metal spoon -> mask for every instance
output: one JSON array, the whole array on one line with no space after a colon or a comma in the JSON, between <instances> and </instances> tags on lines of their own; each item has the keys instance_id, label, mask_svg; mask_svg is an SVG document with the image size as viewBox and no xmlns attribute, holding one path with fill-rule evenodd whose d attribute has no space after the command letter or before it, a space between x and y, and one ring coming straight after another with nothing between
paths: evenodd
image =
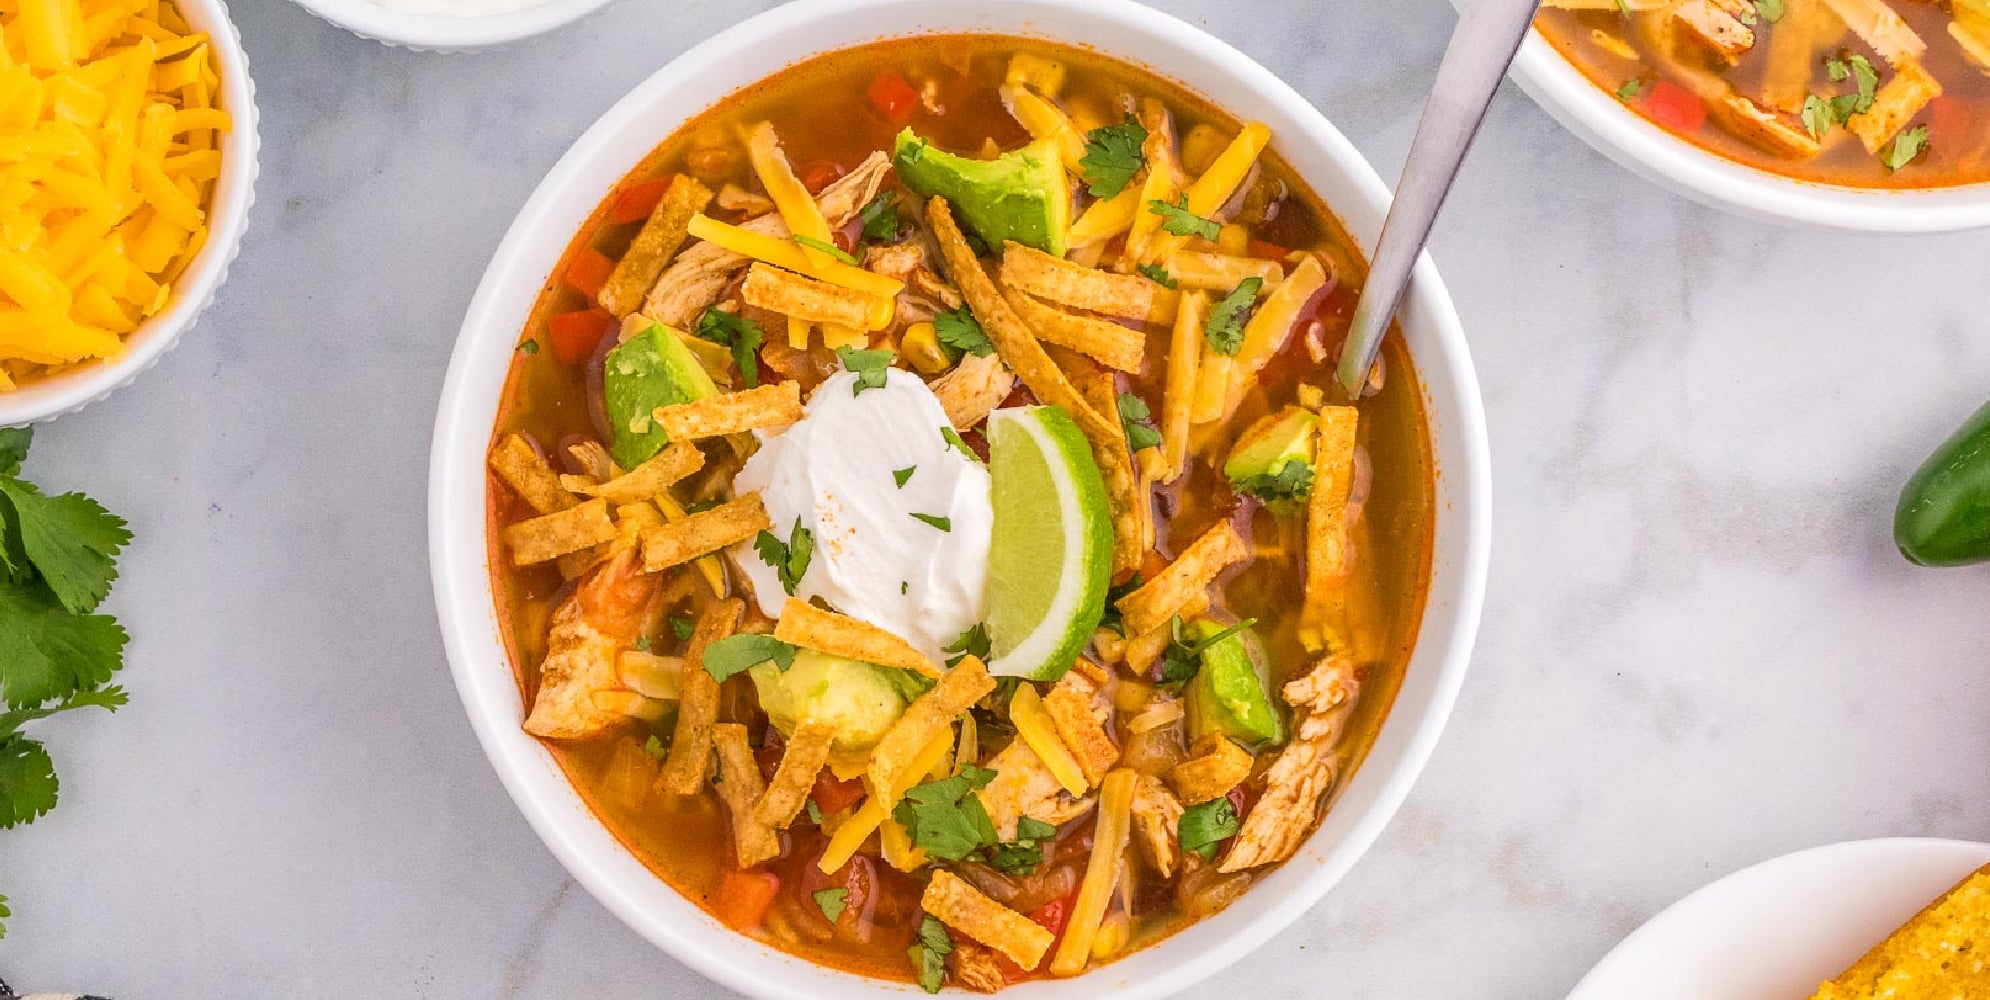
<instances>
[{"instance_id":1,"label":"metal spoon","mask_svg":"<svg viewBox=\"0 0 1990 1000\"><path fill-rule=\"evenodd\" d=\"M1541 0L1472 0L1466 6L1446 50L1421 119L1338 363L1337 379L1352 400L1359 398L1418 258L1464 158L1480 128L1490 102L1533 19Z\"/></svg>"}]
</instances>

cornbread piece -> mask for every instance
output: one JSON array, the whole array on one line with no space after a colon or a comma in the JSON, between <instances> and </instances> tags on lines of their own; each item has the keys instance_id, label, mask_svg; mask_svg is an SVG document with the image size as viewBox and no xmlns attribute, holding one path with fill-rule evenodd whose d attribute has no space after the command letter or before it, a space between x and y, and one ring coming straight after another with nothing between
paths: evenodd
<instances>
[{"instance_id":1,"label":"cornbread piece","mask_svg":"<svg viewBox=\"0 0 1990 1000\"><path fill-rule=\"evenodd\" d=\"M1927 906L1838 977L1820 987L1811 1000L1980 1000L1990 996L1990 865L1983 866Z\"/></svg>"}]
</instances>

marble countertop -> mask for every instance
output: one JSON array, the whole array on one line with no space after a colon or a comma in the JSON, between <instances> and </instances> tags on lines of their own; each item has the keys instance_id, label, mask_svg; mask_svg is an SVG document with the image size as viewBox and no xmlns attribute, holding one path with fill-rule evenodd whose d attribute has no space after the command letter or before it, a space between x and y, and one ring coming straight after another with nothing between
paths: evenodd
<instances>
[{"instance_id":1,"label":"marble countertop","mask_svg":"<svg viewBox=\"0 0 1990 1000\"><path fill-rule=\"evenodd\" d=\"M1815 235L1723 216L1647 185L1590 150L1508 86L1433 243L1475 347L1489 411L1495 472L1494 560L1479 654L1448 732L1409 801L1367 857L1319 907L1202 996L1267 998L1314 996L1539 998L1560 996L1618 939L1665 904L1720 874L1799 847L1886 834L1989 838L1990 572L1913 570L1894 554L1887 534L1897 484L1990 386L1990 233L1909 240ZM593 118L655 67L767 1L624 0L572 29L507 51L446 57L357 40L281 0L237 0L264 116L263 176L246 247L217 303L181 347L135 385L40 432L28 472L47 486L85 490L130 519L137 534L110 606L132 629L126 711L69 717L40 726L63 775L61 807L35 825L0 834L0 887L13 905L0 971L15 987L162 1000L250 997L709 997L721 992L635 936L570 880L508 801L468 728L442 658L426 569L425 486L434 405L461 313L501 233L534 184ZM1444 0L1303 5L1159 0L1290 79L1393 177L1453 17Z\"/></svg>"}]
</instances>

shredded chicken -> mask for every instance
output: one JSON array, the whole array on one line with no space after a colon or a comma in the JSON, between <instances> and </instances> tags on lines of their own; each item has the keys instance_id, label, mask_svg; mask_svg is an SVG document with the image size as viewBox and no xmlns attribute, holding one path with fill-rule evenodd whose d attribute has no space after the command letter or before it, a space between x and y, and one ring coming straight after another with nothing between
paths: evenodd
<instances>
[{"instance_id":1,"label":"shredded chicken","mask_svg":"<svg viewBox=\"0 0 1990 1000\"><path fill-rule=\"evenodd\" d=\"M1796 116L1771 110L1742 95L1732 94L1712 106L1713 113L1733 134L1768 152L1785 157L1806 159L1818 155L1822 148L1821 143Z\"/></svg>"},{"instance_id":2,"label":"shredded chicken","mask_svg":"<svg viewBox=\"0 0 1990 1000\"><path fill-rule=\"evenodd\" d=\"M1756 40L1755 32L1748 22L1756 17L1750 0L1682 0L1671 8L1670 18L1685 38L1696 43L1731 64L1752 48Z\"/></svg>"},{"instance_id":3,"label":"shredded chicken","mask_svg":"<svg viewBox=\"0 0 1990 1000\"><path fill-rule=\"evenodd\" d=\"M1095 797L1072 798L1026 742L1018 737L984 766L996 772L996 777L977 794L1003 841L1015 840L1017 823L1023 815L1059 826L1092 809Z\"/></svg>"},{"instance_id":4,"label":"shredded chicken","mask_svg":"<svg viewBox=\"0 0 1990 1000\"><path fill-rule=\"evenodd\" d=\"M953 983L970 990L983 993L996 993L1007 987L1007 979L1000 967L997 951L962 935L954 939L954 952L948 957Z\"/></svg>"},{"instance_id":5,"label":"shredded chicken","mask_svg":"<svg viewBox=\"0 0 1990 1000\"><path fill-rule=\"evenodd\" d=\"M1138 777L1131 811L1134 835L1146 860L1163 879L1172 877L1179 852L1177 838L1180 819L1184 809L1179 801L1158 778L1143 774Z\"/></svg>"},{"instance_id":6,"label":"shredded chicken","mask_svg":"<svg viewBox=\"0 0 1990 1000\"><path fill-rule=\"evenodd\" d=\"M1353 662L1345 657L1331 656L1322 660L1307 674L1284 685L1283 696L1296 709L1299 718L1293 742L1282 751L1266 773L1266 790L1246 817L1219 870L1228 873L1286 860L1297 850L1312 827L1321 802L1333 784L1336 774L1335 750L1358 687Z\"/></svg>"},{"instance_id":7,"label":"shredded chicken","mask_svg":"<svg viewBox=\"0 0 1990 1000\"><path fill-rule=\"evenodd\" d=\"M929 384L955 428L964 431L979 425L1014 389L1015 377L997 355L978 356L970 354L964 356L959 364Z\"/></svg>"},{"instance_id":8,"label":"shredded chicken","mask_svg":"<svg viewBox=\"0 0 1990 1000\"><path fill-rule=\"evenodd\" d=\"M905 288L899 295L895 316L904 324L929 321L939 312L958 310L962 301L959 291L927 266L928 251L918 240L908 240L897 245L870 248L862 266L874 272L904 282Z\"/></svg>"},{"instance_id":9,"label":"shredded chicken","mask_svg":"<svg viewBox=\"0 0 1990 1000\"><path fill-rule=\"evenodd\" d=\"M709 306L716 302L740 271L746 267L750 259L701 240L687 247L672 261L645 298L642 312L671 326L686 327ZM817 197L817 204L833 229L847 223L877 191L890 167L889 158L881 151L874 153L849 174L828 185ZM786 237L789 231L777 213L769 213L745 222L741 228L767 236Z\"/></svg>"}]
</instances>

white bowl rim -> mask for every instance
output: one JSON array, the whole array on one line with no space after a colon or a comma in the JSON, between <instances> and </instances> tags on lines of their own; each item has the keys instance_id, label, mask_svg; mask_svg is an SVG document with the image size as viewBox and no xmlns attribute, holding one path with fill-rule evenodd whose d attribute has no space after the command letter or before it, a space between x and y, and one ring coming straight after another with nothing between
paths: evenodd
<instances>
[{"instance_id":1,"label":"white bowl rim","mask_svg":"<svg viewBox=\"0 0 1990 1000\"><path fill-rule=\"evenodd\" d=\"M605 165L596 163L621 131L644 129L648 148L675 129L679 119L659 120L649 107L733 59L750 58L759 46L855 12L884 16L901 12L908 27L848 40L808 36L812 54L880 38L977 31L1029 35L1041 20L1079 21L1108 40L1078 39L1111 56L1141 62L1119 46L1179 47L1195 54L1194 73L1263 101L1261 118L1296 123L1281 148L1299 170L1296 153L1322 158L1348 192L1343 202L1320 192L1368 254L1389 202L1388 188L1344 136L1290 87L1240 52L1196 28L1130 0L1001 0L935 5L928 0L802 0L756 16L690 49L634 89L583 134L536 189L503 239L470 306L443 387L431 455L430 558L445 653L473 728L509 794L549 849L601 903L649 941L719 983L758 997L862 997L892 985L815 965L725 929L640 865L587 808L543 746L521 731L517 685L499 633L487 562L484 459L506 370L530 305L516 281L535 293L582 219L641 155ZM1186 988L1240 959L1313 906L1371 845L1403 800L1434 748L1463 682L1483 603L1490 546L1490 462L1482 402L1458 317L1433 263L1422 258L1401 315L1423 385L1439 479L1431 584L1411 665L1381 733L1300 855L1271 873L1226 911L1186 928L1168 940L1077 979L1021 984L1006 992L1017 999L1158 996ZM582 195L563 195L583 175L597 185ZM781 67L754 69L748 84ZM1180 71L1164 73L1199 91ZM534 246L542 229L554 247Z\"/></svg>"},{"instance_id":2,"label":"white bowl rim","mask_svg":"<svg viewBox=\"0 0 1990 1000\"><path fill-rule=\"evenodd\" d=\"M1919 190L1868 189L1815 183L1769 172L1722 157L1671 133L1624 106L1622 102L1589 79L1534 29L1523 43L1510 75L1535 101L1571 131L1617 163L1669 189L1710 206L1760 220L1790 223L1829 230L1902 235L1942 233L1990 226L1990 182ZM1455 7L1471 0L1452 0Z\"/></svg>"},{"instance_id":3,"label":"white bowl rim","mask_svg":"<svg viewBox=\"0 0 1990 1000\"><path fill-rule=\"evenodd\" d=\"M418 50L445 52L503 46L556 30L605 6L613 0L546 0L523 7L498 13L457 15L396 10L371 0L295 0L302 7L323 20L368 39Z\"/></svg>"},{"instance_id":4,"label":"white bowl rim","mask_svg":"<svg viewBox=\"0 0 1990 1000\"><path fill-rule=\"evenodd\" d=\"M92 363L0 394L0 427L44 422L74 411L127 385L169 351L212 302L236 256L248 224L258 170L259 138L255 89L246 52L225 0L175 0L193 28L208 32L218 60L222 102L231 117L231 130L219 141L222 163L210 210L208 240L182 274L166 307L125 338L126 352L116 359Z\"/></svg>"}]
</instances>

